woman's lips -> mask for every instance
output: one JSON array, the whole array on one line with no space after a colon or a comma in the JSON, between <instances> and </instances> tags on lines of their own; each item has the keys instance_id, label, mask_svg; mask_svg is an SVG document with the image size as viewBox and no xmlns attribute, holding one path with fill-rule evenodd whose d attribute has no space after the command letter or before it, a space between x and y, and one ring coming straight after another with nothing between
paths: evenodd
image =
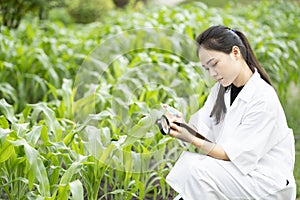
<instances>
[{"instance_id":1,"label":"woman's lips","mask_svg":"<svg viewBox=\"0 0 300 200\"><path fill-rule=\"evenodd\" d=\"M223 79L224 78L220 78L216 80L219 82L220 83Z\"/></svg>"}]
</instances>

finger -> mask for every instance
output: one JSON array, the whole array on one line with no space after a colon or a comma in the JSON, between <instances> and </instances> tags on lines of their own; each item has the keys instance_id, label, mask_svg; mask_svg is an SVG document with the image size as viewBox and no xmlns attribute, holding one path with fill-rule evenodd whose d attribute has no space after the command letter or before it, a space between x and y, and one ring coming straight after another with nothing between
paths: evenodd
<instances>
[{"instance_id":1,"label":"finger","mask_svg":"<svg viewBox=\"0 0 300 200\"><path fill-rule=\"evenodd\" d=\"M173 129L175 131L179 132L180 127L176 124L172 122L170 123L171 131Z\"/></svg>"},{"instance_id":2,"label":"finger","mask_svg":"<svg viewBox=\"0 0 300 200\"><path fill-rule=\"evenodd\" d=\"M166 104L162 104L162 106L165 110L166 109L168 105Z\"/></svg>"},{"instance_id":3,"label":"finger","mask_svg":"<svg viewBox=\"0 0 300 200\"><path fill-rule=\"evenodd\" d=\"M179 134L179 132L173 129L171 129L169 135L173 137L177 138Z\"/></svg>"},{"instance_id":4,"label":"finger","mask_svg":"<svg viewBox=\"0 0 300 200\"><path fill-rule=\"evenodd\" d=\"M180 117L178 118L182 117L182 113L180 112L176 109L166 104L163 104L162 107L167 111L166 114L171 116L174 117Z\"/></svg>"},{"instance_id":5,"label":"finger","mask_svg":"<svg viewBox=\"0 0 300 200\"><path fill-rule=\"evenodd\" d=\"M173 119L175 117L169 112L168 112L167 107L168 109L168 105L166 104L162 104L162 108L166 110L167 112L165 112L165 114L169 120Z\"/></svg>"},{"instance_id":6,"label":"finger","mask_svg":"<svg viewBox=\"0 0 300 200\"><path fill-rule=\"evenodd\" d=\"M175 118L174 115L170 114L172 113L166 112L165 114L171 123L172 120L173 122Z\"/></svg>"}]
</instances>

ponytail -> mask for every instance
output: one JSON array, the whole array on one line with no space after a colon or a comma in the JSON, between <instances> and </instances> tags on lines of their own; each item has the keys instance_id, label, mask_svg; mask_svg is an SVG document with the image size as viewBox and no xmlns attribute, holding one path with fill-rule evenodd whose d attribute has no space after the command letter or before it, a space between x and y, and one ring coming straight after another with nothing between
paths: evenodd
<instances>
[{"instance_id":1,"label":"ponytail","mask_svg":"<svg viewBox=\"0 0 300 200\"><path fill-rule=\"evenodd\" d=\"M256 58L252 49L246 37L242 32L234 30L224 26L212 26L200 34L196 39L198 46L197 51L197 55L199 55L199 50L201 46L208 50L219 51L230 55L233 46L238 46L244 59L251 70L254 74L256 68L261 76L267 83L271 85L271 80L266 72L261 66ZM225 115L226 111L226 106L224 100L224 95L227 89L221 85L220 86L215 104L210 114L210 117L214 117L217 125L222 119Z\"/></svg>"},{"instance_id":2,"label":"ponytail","mask_svg":"<svg viewBox=\"0 0 300 200\"><path fill-rule=\"evenodd\" d=\"M248 40L244 34L242 32L238 31L234 31L239 37L244 45L246 49L246 53L245 58L244 58L246 62L250 68L252 72L254 72L256 67L258 72L261 76L263 80L265 80L268 84L272 85L271 80L269 76L264 69L259 63L252 49Z\"/></svg>"}]
</instances>

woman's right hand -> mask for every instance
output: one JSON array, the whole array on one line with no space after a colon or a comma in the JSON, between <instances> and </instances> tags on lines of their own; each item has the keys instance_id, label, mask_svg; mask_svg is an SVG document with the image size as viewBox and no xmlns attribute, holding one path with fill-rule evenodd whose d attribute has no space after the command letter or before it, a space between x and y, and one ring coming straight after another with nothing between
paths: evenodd
<instances>
[{"instance_id":1,"label":"woman's right hand","mask_svg":"<svg viewBox=\"0 0 300 200\"><path fill-rule=\"evenodd\" d=\"M170 123L175 122L184 122L183 116L181 112L174 108L169 106L170 105L164 104L162 106L166 111L166 113L165 114L170 122Z\"/></svg>"}]
</instances>

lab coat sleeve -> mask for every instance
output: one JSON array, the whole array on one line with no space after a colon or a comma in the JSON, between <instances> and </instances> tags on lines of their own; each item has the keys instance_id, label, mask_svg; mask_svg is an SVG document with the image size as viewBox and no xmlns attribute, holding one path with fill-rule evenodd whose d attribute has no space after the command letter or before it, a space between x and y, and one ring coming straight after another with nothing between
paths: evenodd
<instances>
[{"instance_id":1,"label":"lab coat sleeve","mask_svg":"<svg viewBox=\"0 0 300 200\"><path fill-rule=\"evenodd\" d=\"M205 137L208 137L208 133L211 128L213 124L213 120L210 116L210 114L214 105L217 95L220 86L219 84L215 84L212 88L210 93L202 108L192 115L189 122L189 125L196 128L199 133Z\"/></svg>"},{"instance_id":2,"label":"lab coat sleeve","mask_svg":"<svg viewBox=\"0 0 300 200\"><path fill-rule=\"evenodd\" d=\"M260 101L256 101L248 108L243 117L240 123L237 128L230 128L228 125L225 130L230 137L224 142L220 144L224 149L226 153L230 159L235 165L243 174L247 174L256 168L259 159L263 157L278 141L278 131L276 125L276 109L271 105L267 102Z\"/></svg>"}]
</instances>

